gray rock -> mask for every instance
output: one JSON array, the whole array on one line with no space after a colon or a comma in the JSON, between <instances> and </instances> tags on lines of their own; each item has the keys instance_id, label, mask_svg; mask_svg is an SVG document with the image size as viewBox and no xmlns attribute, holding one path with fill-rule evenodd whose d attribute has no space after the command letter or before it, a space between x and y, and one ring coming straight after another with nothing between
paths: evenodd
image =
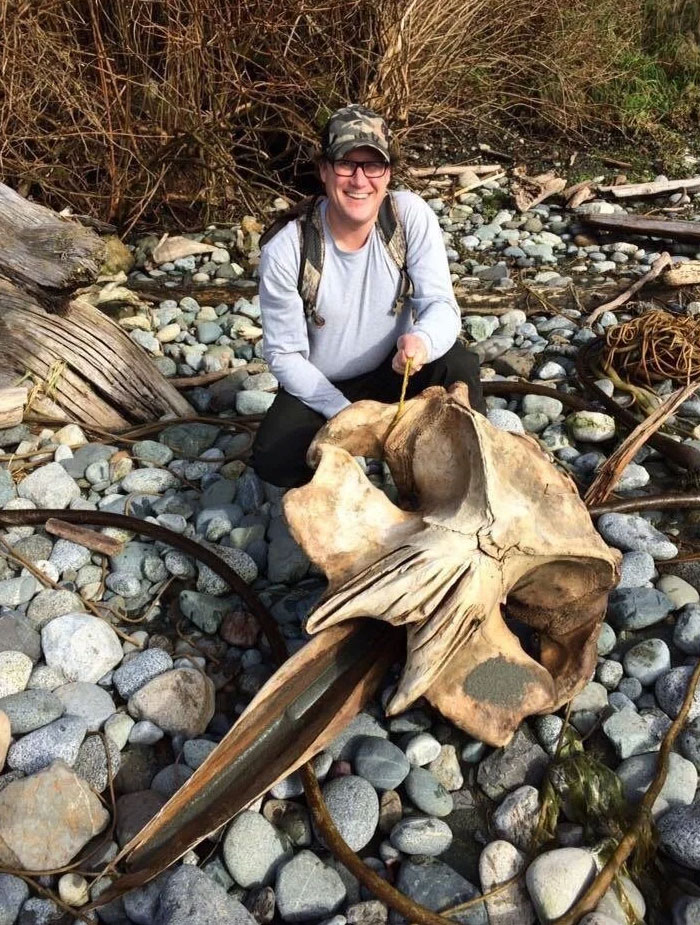
<instances>
[{"instance_id":1,"label":"gray rock","mask_svg":"<svg viewBox=\"0 0 700 925\"><path fill-rule=\"evenodd\" d=\"M7 757L7 766L13 770L20 770L27 774L32 774L48 766L59 757L69 765L73 765L87 730L85 722L81 718L73 716L65 716L24 736L10 747Z\"/></svg>"},{"instance_id":2,"label":"gray rock","mask_svg":"<svg viewBox=\"0 0 700 925\"><path fill-rule=\"evenodd\" d=\"M279 914L285 922L309 922L332 915L341 905L346 897L346 888L339 874L332 868L324 865L320 859L310 851L304 849L291 860L280 866L276 879L275 892Z\"/></svg>"},{"instance_id":3,"label":"gray rock","mask_svg":"<svg viewBox=\"0 0 700 925\"><path fill-rule=\"evenodd\" d=\"M604 622L601 626L600 632L597 643L597 651L599 656L606 656L614 650L617 640L615 632L608 623Z\"/></svg>"},{"instance_id":4,"label":"gray rock","mask_svg":"<svg viewBox=\"0 0 700 925\"><path fill-rule=\"evenodd\" d=\"M598 664L596 671L596 679L609 691L614 691L625 673L622 664L618 661L602 659Z\"/></svg>"},{"instance_id":5,"label":"gray rock","mask_svg":"<svg viewBox=\"0 0 700 925\"><path fill-rule=\"evenodd\" d=\"M120 768L121 758L119 749L110 737L106 737L107 747L106 751L101 737L97 735L88 735L80 747L73 769L78 775L88 782L93 789L100 793L108 787L110 777L115 778Z\"/></svg>"},{"instance_id":6,"label":"gray rock","mask_svg":"<svg viewBox=\"0 0 700 925\"><path fill-rule=\"evenodd\" d=\"M223 843L223 856L227 869L237 884L245 888L257 887L272 883L279 865L292 856L292 851L288 844L271 823L261 815L250 811L245 811L236 817L229 827Z\"/></svg>"},{"instance_id":7,"label":"gray rock","mask_svg":"<svg viewBox=\"0 0 700 925\"><path fill-rule=\"evenodd\" d=\"M442 854L450 845L452 841L452 832L448 824L439 818L417 816L404 818L393 827L390 834L391 844L398 850L408 855L435 856Z\"/></svg>"},{"instance_id":8,"label":"gray rock","mask_svg":"<svg viewBox=\"0 0 700 925\"><path fill-rule=\"evenodd\" d=\"M657 830L662 848L675 861L693 870L700 870L700 804L695 804L688 806L681 806L670 809L657 822Z\"/></svg>"},{"instance_id":9,"label":"gray rock","mask_svg":"<svg viewBox=\"0 0 700 925\"><path fill-rule=\"evenodd\" d=\"M404 781L410 769L410 764L405 754L395 745L389 741L375 736L360 736L357 741L354 756L354 769L359 776L370 782L372 786L380 790L388 790L395 789Z\"/></svg>"},{"instance_id":10,"label":"gray rock","mask_svg":"<svg viewBox=\"0 0 700 925\"><path fill-rule=\"evenodd\" d=\"M669 755L668 775L663 787L652 808L652 814L656 819L670 808L692 803L697 788L698 773L693 763L672 751ZM630 803L639 803L651 784L657 772L658 756L655 752L632 756L618 766L616 773L621 780L625 797Z\"/></svg>"},{"instance_id":11,"label":"gray rock","mask_svg":"<svg viewBox=\"0 0 700 925\"><path fill-rule=\"evenodd\" d=\"M608 543L624 551L638 551L647 552L656 560L663 560L673 558L677 555L677 547L668 540L666 536L652 526L647 520L640 516L615 513L605 513L597 520L597 529Z\"/></svg>"},{"instance_id":12,"label":"gray rock","mask_svg":"<svg viewBox=\"0 0 700 925\"><path fill-rule=\"evenodd\" d=\"M237 413L241 415L251 415L264 414L268 411L275 399L275 395L267 391L259 390L251 390L245 391L241 390L235 395L235 404Z\"/></svg>"},{"instance_id":13,"label":"gray rock","mask_svg":"<svg viewBox=\"0 0 700 925\"><path fill-rule=\"evenodd\" d=\"M62 910L53 900L36 897L30 897L25 903L17 921L17 925L64 925L66 920Z\"/></svg>"},{"instance_id":14,"label":"gray rock","mask_svg":"<svg viewBox=\"0 0 700 925\"><path fill-rule=\"evenodd\" d=\"M623 678L618 685L618 692L626 696L632 701L636 701L641 696L643 688L641 682L635 678Z\"/></svg>"},{"instance_id":15,"label":"gray rock","mask_svg":"<svg viewBox=\"0 0 700 925\"><path fill-rule=\"evenodd\" d=\"M114 671L113 682L119 694L124 700L128 699L149 681L166 671L172 669L173 663L169 654L160 648L151 648L137 654Z\"/></svg>"},{"instance_id":16,"label":"gray rock","mask_svg":"<svg viewBox=\"0 0 700 925\"><path fill-rule=\"evenodd\" d=\"M35 629L40 630L54 618L70 613L80 612L86 608L80 596L74 592L64 588L54 589L48 588L39 592L31 601L27 610L27 618Z\"/></svg>"},{"instance_id":17,"label":"gray rock","mask_svg":"<svg viewBox=\"0 0 700 925\"><path fill-rule=\"evenodd\" d=\"M275 799L285 800L300 796L305 792L300 773L296 771L282 780L278 782L271 788L270 792ZM332 756L327 752L323 752L312 759L312 768L318 780L322 781L325 779L332 764Z\"/></svg>"},{"instance_id":18,"label":"gray rock","mask_svg":"<svg viewBox=\"0 0 700 925\"><path fill-rule=\"evenodd\" d=\"M143 720L133 724L129 732L128 739L129 743L136 745L152 745L161 740L164 736L164 732L156 725L149 720Z\"/></svg>"},{"instance_id":19,"label":"gray rock","mask_svg":"<svg viewBox=\"0 0 700 925\"><path fill-rule=\"evenodd\" d=\"M405 745L405 753L411 765L421 767L428 764L437 758L440 752L441 745L434 736L427 732L421 732L409 739Z\"/></svg>"},{"instance_id":20,"label":"gray rock","mask_svg":"<svg viewBox=\"0 0 700 925\"><path fill-rule=\"evenodd\" d=\"M679 740L680 749L683 755L695 765L696 769L700 771L700 716L691 722L687 723L680 735Z\"/></svg>"},{"instance_id":21,"label":"gray rock","mask_svg":"<svg viewBox=\"0 0 700 925\"><path fill-rule=\"evenodd\" d=\"M255 562L245 551L233 547L215 546L209 546L244 582L251 584L258 576L258 571ZM226 593L231 590L224 580L204 564L198 564L197 591L215 596Z\"/></svg>"},{"instance_id":22,"label":"gray rock","mask_svg":"<svg viewBox=\"0 0 700 925\"><path fill-rule=\"evenodd\" d=\"M285 528L284 532L280 531L273 538L268 551L268 577L271 582L291 584L302 579L306 575L310 563L307 556Z\"/></svg>"},{"instance_id":23,"label":"gray rock","mask_svg":"<svg viewBox=\"0 0 700 925\"><path fill-rule=\"evenodd\" d=\"M183 757L188 766L195 771L206 759L216 747L216 743L206 739L190 739L183 744Z\"/></svg>"},{"instance_id":24,"label":"gray rock","mask_svg":"<svg viewBox=\"0 0 700 925\"><path fill-rule=\"evenodd\" d=\"M123 896L124 909L130 921L136 925L152 925L156 914L160 895L172 872L167 870L142 887L131 890Z\"/></svg>"},{"instance_id":25,"label":"gray rock","mask_svg":"<svg viewBox=\"0 0 700 925\"><path fill-rule=\"evenodd\" d=\"M483 791L493 800L500 801L507 793L524 784L539 786L548 763L548 758L544 750L533 738L527 727L521 726L516 732L510 743L503 748L495 750L481 762L477 775L477 780Z\"/></svg>"},{"instance_id":26,"label":"gray rock","mask_svg":"<svg viewBox=\"0 0 700 925\"><path fill-rule=\"evenodd\" d=\"M23 577L9 578L4 580L0 580L0 607L11 608L29 602L38 589L37 580L32 575Z\"/></svg>"},{"instance_id":27,"label":"gray rock","mask_svg":"<svg viewBox=\"0 0 700 925\"><path fill-rule=\"evenodd\" d=\"M607 689L600 683L593 681L587 684L573 699L572 704L572 712L585 711L597 713L606 708L608 701L608 696Z\"/></svg>"},{"instance_id":28,"label":"gray rock","mask_svg":"<svg viewBox=\"0 0 700 925\"><path fill-rule=\"evenodd\" d=\"M50 666L61 669L68 679L78 681L95 682L122 660L123 652L117 634L104 620L84 613L72 613L56 617L41 630L41 641L46 662Z\"/></svg>"},{"instance_id":29,"label":"gray rock","mask_svg":"<svg viewBox=\"0 0 700 925\"><path fill-rule=\"evenodd\" d=\"M596 866L592 855L588 850L577 848L563 848L541 854L529 866L526 875L526 885L540 922L544 924L551 922L568 911L590 885L596 874Z\"/></svg>"},{"instance_id":30,"label":"gray rock","mask_svg":"<svg viewBox=\"0 0 700 925\"><path fill-rule=\"evenodd\" d=\"M555 420L563 412L563 404L556 398L538 395L525 395L522 401L522 409L525 414L543 413L551 421Z\"/></svg>"},{"instance_id":31,"label":"gray rock","mask_svg":"<svg viewBox=\"0 0 700 925\"><path fill-rule=\"evenodd\" d=\"M25 690L18 693L0 699L0 710L9 717L12 736L23 735L48 724L62 716L64 711L63 704L59 698L49 691L41 690Z\"/></svg>"},{"instance_id":32,"label":"gray rock","mask_svg":"<svg viewBox=\"0 0 700 925\"><path fill-rule=\"evenodd\" d=\"M158 466L167 466L174 456L172 449L162 443L151 440L145 440L134 443L131 449L132 454L135 459L142 463L146 463Z\"/></svg>"},{"instance_id":33,"label":"gray rock","mask_svg":"<svg viewBox=\"0 0 700 925\"><path fill-rule=\"evenodd\" d=\"M63 509L69 506L70 502L80 497L80 487L60 463L52 462L36 469L20 482L17 489L18 497L30 500L39 508Z\"/></svg>"},{"instance_id":34,"label":"gray rock","mask_svg":"<svg viewBox=\"0 0 700 925\"><path fill-rule=\"evenodd\" d=\"M652 750L659 743L653 731L645 717L639 715L634 708L627 708L615 713L604 721L602 727L604 733L613 746L619 758L624 759Z\"/></svg>"},{"instance_id":35,"label":"gray rock","mask_svg":"<svg viewBox=\"0 0 700 925\"><path fill-rule=\"evenodd\" d=\"M23 904L29 895L29 889L26 883L18 877L8 874L0 873L0 925L14 925Z\"/></svg>"},{"instance_id":36,"label":"gray rock","mask_svg":"<svg viewBox=\"0 0 700 925\"><path fill-rule=\"evenodd\" d=\"M682 896L673 904L673 925L700 925L700 897L692 897Z\"/></svg>"},{"instance_id":37,"label":"gray rock","mask_svg":"<svg viewBox=\"0 0 700 925\"><path fill-rule=\"evenodd\" d=\"M358 851L367 845L376 831L379 818L379 802L376 791L368 781L358 776L351 775L337 778L325 784L322 791L330 815L342 838L354 851Z\"/></svg>"},{"instance_id":38,"label":"gray rock","mask_svg":"<svg viewBox=\"0 0 700 925\"><path fill-rule=\"evenodd\" d=\"M647 639L628 650L625 654L623 661L626 673L631 677L636 678L645 686L651 685L671 667L670 652L666 643L660 639Z\"/></svg>"},{"instance_id":39,"label":"gray rock","mask_svg":"<svg viewBox=\"0 0 700 925\"><path fill-rule=\"evenodd\" d=\"M625 910L630 908L636 921L640 922L644 920L646 912L646 905L643 895L629 877L622 875L618 879L616 884L608 889L598 904L596 911L599 915L608 916L612 922L626 923L630 920ZM620 899L624 896L624 904Z\"/></svg>"},{"instance_id":40,"label":"gray rock","mask_svg":"<svg viewBox=\"0 0 700 925\"><path fill-rule=\"evenodd\" d=\"M100 686L84 682L71 682L55 689L54 694L64 704L64 711L66 715L78 716L83 719L89 732L95 732L99 730L107 718L116 712L116 707L109 693Z\"/></svg>"},{"instance_id":41,"label":"gray rock","mask_svg":"<svg viewBox=\"0 0 700 925\"><path fill-rule=\"evenodd\" d=\"M384 739L388 739L388 732L370 714L362 712L357 715L327 747L328 752L334 760L352 760L356 749L367 735ZM415 727L409 729L398 729L394 731L414 731Z\"/></svg>"},{"instance_id":42,"label":"gray rock","mask_svg":"<svg viewBox=\"0 0 700 925\"><path fill-rule=\"evenodd\" d=\"M681 608L676 616L673 639L674 644L683 652L692 655L700 655L700 604L690 603Z\"/></svg>"},{"instance_id":43,"label":"gray rock","mask_svg":"<svg viewBox=\"0 0 700 925\"><path fill-rule=\"evenodd\" d=\"M25 689L32 671L32 660L22 652L0 651L0 698L20 692Z\"/></svg>"},{"instance_id":44,"label":"gray rock","mask_svg":"<svg viewBox=\"0 0 700 925\"><path fill-rule=\"evenodd\" d=\"M8 469L0 468L0 509L9 501L16 496L16 490L12 476Z\"/></svg>"},{"instance_id":45,"label":"gray rock","mask_svg":"<svg viewBox=\"0 0 700 925\"><path fill-rule=\"evenodd\" d=\"M647 551L632 551L623 554L620 570L621 574L620 581L617 586L618 589L644 587L654 578L656 571L653 557Z\"/></svg>"},{"instance_id":46,"label":"gray rock","mask_svg":"<svg viewBox=\"0 0 700 925\"><path fill-rule=\"evenodd\" d=\"M492 409L487 412L487 418L489 423L500 430L513 433L524 433L525 429L518 415L505 409Z\"/></svg>"},{"instance_id":47,"label":"gray rock","mask_svg":"<svg viewBox=\"0 0 700 925\"><path fill-rule=\"evenodd\" d=\"M238 599L234 597L218 597L212 594L205 594L201 592L189 590L181 590L179 597L179 604L182 614L204 632L209 633L216 633L224 617L236 608Z\"/></svg>"},{"instance_id":48,"label":"gray rock","mask_svg":"<svg viewBox=\"0 0 700 925\"><path fill-rule=\"evenodd\" d=\"M213 446L220 432L220 428L210 424L193 422L191 423L179 424L169 427L160 434L160 441L171 449L180 457L196 457L201 456L203 452Z\"/></svg>"},{"instance_id":49,"label":"gray rock","mask_svg":"<svg viewBox=\"0 0 700 925\"><path fill-rule=\"evenodd\" d=\"M434 912L468 901L479 895L479 890L470 882L446 864L434 858L416 859L411 858L402 861L395 887L410 898ZM466 925L488 925L486 911L481 903L454 916L454 921ZM392 911L390 920L393 925L403 925L406 919Z\"/></svg>"},{"instance_id":50,"label":"gray rock","mask_svg":"<svg viewBox=\"0 0 700 925\"><path fill-rule=\"evenodd\" d=\"M124 491L129 493L160 494L168 489L180 487L180 481L173 473L167 470L148 467L134 470L125 476L121 483Z\"/></svg>"},{"instance_id":51,"label":"gray rock","mask_svg":"<svg viewBox=\"0 0 700 925\"><path fill-rule=\"evenodd\" d=\"M673 608L673 603L666 595L653 588L630 588L619 590L615 590L610 593L608 603L608 619L617 630L638 630L655 624L664 619Z\"/></svg>"},{"instance_id":52,"label":"gray rock","mask_svg":"<svg viewBox=\"0 0 700 925\"><path fill-rule=\"evenodd\" d=\"M154 777L151 783L151 789L158 793L166 799L170 799L184 784L192 775L194 771L185 764L170 764L158 772Z\"/></svg>"},{"instance_id":53,"label":"gray rock","mask_svg":"<svg viewBox=\"0 0 700 925\"><path fill-rule=\"evenodd\" d=\"M413 767L405 780L404 784L407 795L416 808L425 813L432 816L443 817L452 812L454 805L452 796L437 780L431 772L421 767Z\"/></svg>"},{"instance_id":54,"label":"gray rock","mask_svg":"<svg viewBox=\"0 0 700 925\"><path fill-rule=\"evenodd\" d=\"M693 670L691 666L683 666L672 669L658 679L655 685L655 696L660 707L670 718L675 718L679 713ZM688 723L700 715L700 690L696 690L687 719Z\"/></svg>"},{"instance_id":55,"label":"gray rock","mask_svg":"<svg viewBox=\"0 0 700 925\"><path fill-rule=\"evenodd\" d=\"M161 894L155 919L152 925L257 925L256 921L240 902L228 895L222 887L200 869L187 863L176 869L167 880Z\"/></svg>"},{"instance_id":56,"label":"gray rock","mask_svg":"<svg viewBox=\"0 0 700 925\"><path fill-rule=\"evenodd\" d=\"M84 546L64 539L58 539L54 544L49 561L55 565L61 575L67 570L72 570L77 571L83 566L90 563L91 557L91 551Z\"/></svg>"},{"instance_id":57,"label":"gray rock","mask_svg":"<svg viewBox=\"0 0 700 925\"><path fill-rule=\"evenodd\" d=\"M116 806L117 821L116 834L118 845L122 847L147 824L166 802L165 797L153 790L138 790L119 796ZM127 755L122 756L126 759Z\"/></svg>"},{"instance_id":58,"label":"gray rock","mask_svg":"<svg viewBox=\"0 0 700 925\"><path fill-rule=\"evenodd\" d=\"M494 813L492 819L493 830L498 837L507 841L524 851L529 851L531 841L538 824L540 809L539 793L536 788L527 785L517 789L505 797Z\"/></svg>"},{"instance_id":59,"label":"gray rock","mask_svg":"<svg viewBox=\"0 0 700 925\"><path fill-rule=\"evenodd\" d=\"M615 420L611 416L598 412L580 411L567 416L566 423L570 433L575 440L590 443L605 442L614 438L616 434Z\"/></svg>"}]
</instances>

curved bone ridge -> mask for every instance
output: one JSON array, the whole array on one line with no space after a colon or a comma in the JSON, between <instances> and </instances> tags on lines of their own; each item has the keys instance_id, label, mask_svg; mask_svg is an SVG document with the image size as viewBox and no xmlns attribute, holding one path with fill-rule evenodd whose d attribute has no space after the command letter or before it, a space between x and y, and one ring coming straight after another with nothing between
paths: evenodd
<instances>
[{"instance_id":1,"label":"curved bone ridge","mask_svg":"<svg viewBox=\"0 0 700 925\"><path fill-rule=\"evenodd\" d=\"M406 403L397 422L397 406L365 401L350 406L327 423L310 447L309 460L318 464L312 482L285 495L284 509L292 534L329 578L329 590L306 624L312 634L352 618L372 617L407 627L407 661L388 713L400 713L422 696L463 729L491 745L505 744L525 716L556 709L586 683L595 663L596 642L609 591L617 583L619 554L606 546L595 530L573 482L555 468L534 439L498 430L469 406L467 387L459 383L447 390L434 386ZM418 497L418 510L403 511L370 483L352 456L383 453L402 498ZM539 661L527 652L505 621L504 614L521 622L539 648Z\"/></svg>"}]
</instances>

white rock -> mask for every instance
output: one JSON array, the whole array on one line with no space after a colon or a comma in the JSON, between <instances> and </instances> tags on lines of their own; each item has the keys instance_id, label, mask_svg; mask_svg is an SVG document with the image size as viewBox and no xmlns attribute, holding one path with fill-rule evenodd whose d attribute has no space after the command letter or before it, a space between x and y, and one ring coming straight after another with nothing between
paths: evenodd
<instances>
[{"instance_id":1,"label":"white rock","mask_svg":"<svg viewBox=\"0 0 700 925\"><path fill-rule=\"evenodd\" d=\"M405 754L409 761L412 765L421 767L428 764L433 761L439 756L441 749L441 745L433 736L428 733L419 733L410 740L405 748Z\"/></svg>"},{"instance_id":2,"label":"white rock","mask_svg":"<svg viewBox=\"0 0 700 925\"><path fill-rule=\"evenodd\" d=\"M679 577L665 573L656 583L657 590L661 591L667 595L674 603L674 609L678 609L690 603L696 603L700 601L700 595L696 589L686 581Z\"/></svg>"},{"instance_id":3,"label":"white rock","mask_svg":"<svg viewBox=\"0 0 700 925\"><path fill-rule=\"evenodd\" d=\"M526 862L525 857L520 851L507 841L493 841L485 847L479 859L479 872L482 891L485 893L519 873L524 867ZM535 911L530 901L523 881L520 880L485 902L489 922L499 925L530 925L536 921Z\"/></svg>"},{"instance_id":4,"label":"white rock","mask_svg":"<svg viewBox=\"0 0 700 925\"><path fill-rule=\"evenodd\" d=\"M539 793L535 787L526 785L517 789L505 797L493 814L492 821L494 831L499 837L508 841L524 851L529 849L531 840L538 823L540 808Z\"/></svg>"},{"instance_id":5,"label":"white rock","mask_svg":"<svg viewBox=\"0 0 700 925\"><path fill-rule=\"evenodd\" d=\"M583 894L596 876L596 865L593 857L589 851L578 848L563 848L543 853L530 864L526 874L526 885L540 922L544 925L551 922L568 911Z\"/></svg>"},{"instance_id":6,"label":"white rock","mask_svg":"<svg viewBox=\"0 0 700 925\"><path fill-rule=\"evenodd\" d=\"M68 507L71 501L80 497L80 488L74 479L70 477L60 463L52 462L38 468L19 483L17 491L19 497L30 500L40 508L51 508L62 509Z\"/></svg>"},{"instance_id":7,"label":"white rock","mask_svg":"<svg viewBox=\"0 0 700 925\"><path fill-rule=\"evenodd\" d=\"M32 661L25 653L16 651L2 651L0 655L0 698L23 691L26 687L32 672Z\"/></svg>"},{"instance_id":8,"label":"white rock","mask_svg":"<svg viewBox=\"0 0 700 925\"><path fill-rule=\"evenodd\" d=\"M95 683L111 669L121 662L123 654L119 638L112 628L104 621L88 614L75 612L56 617L41 630L41 639L46 663L51 666L60 669L69 681L85 681Z\"/></svg>"}]
</instances>

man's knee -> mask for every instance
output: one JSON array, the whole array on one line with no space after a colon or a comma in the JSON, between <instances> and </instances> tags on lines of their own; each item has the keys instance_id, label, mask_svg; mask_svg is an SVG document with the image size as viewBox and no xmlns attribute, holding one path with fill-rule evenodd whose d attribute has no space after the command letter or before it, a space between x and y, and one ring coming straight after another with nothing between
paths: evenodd
<instances>
[{"instance_id":1,"label":"man's knee","mask_svg":"<svg viewBox=\"0 0 700 925\"><path fill-rule=\"evenodd\" d=\"M324 418L287 393L280 392L260 425L251 452L251 465L261 479L281 487L293 487L307 482L313 473L306 464L306 453L315 434L324 422Z\"/></svg>"},{"instance_id":2,"label":"man's knee","mask_svg":"<svg viewBox=\"0 0 700 925\"><path fill-rule=\"evenodd\" d=\"M458 381L462 381L468 386L471 405L476 410L484 414L486 410L480 378L480 364L477 355L466 348L464 344L458 341L446 353L431 364L433 368L429 383L446 387Z\"/></svg>"}]
</instances>

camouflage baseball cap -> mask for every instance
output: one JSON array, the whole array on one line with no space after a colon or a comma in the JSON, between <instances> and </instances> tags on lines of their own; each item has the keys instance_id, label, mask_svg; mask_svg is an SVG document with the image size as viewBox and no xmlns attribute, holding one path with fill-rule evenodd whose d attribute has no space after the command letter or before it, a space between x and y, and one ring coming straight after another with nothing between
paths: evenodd
<instances>
[{"instance_id":1,"label":"camouflage baseball cap","mask_svg":"<svg viewBox=\"0 0 700 925\"><path fill-rule=\"evenodd\" d=\"M352 104L338 110L332 114L323 130L321 139L323 154L330 160L341 158L353 149L366 146L375 149L389 163L391 159L390 150L390 133L386 122L380 115L359 104Z\"/></svg>"}]
</instances>

